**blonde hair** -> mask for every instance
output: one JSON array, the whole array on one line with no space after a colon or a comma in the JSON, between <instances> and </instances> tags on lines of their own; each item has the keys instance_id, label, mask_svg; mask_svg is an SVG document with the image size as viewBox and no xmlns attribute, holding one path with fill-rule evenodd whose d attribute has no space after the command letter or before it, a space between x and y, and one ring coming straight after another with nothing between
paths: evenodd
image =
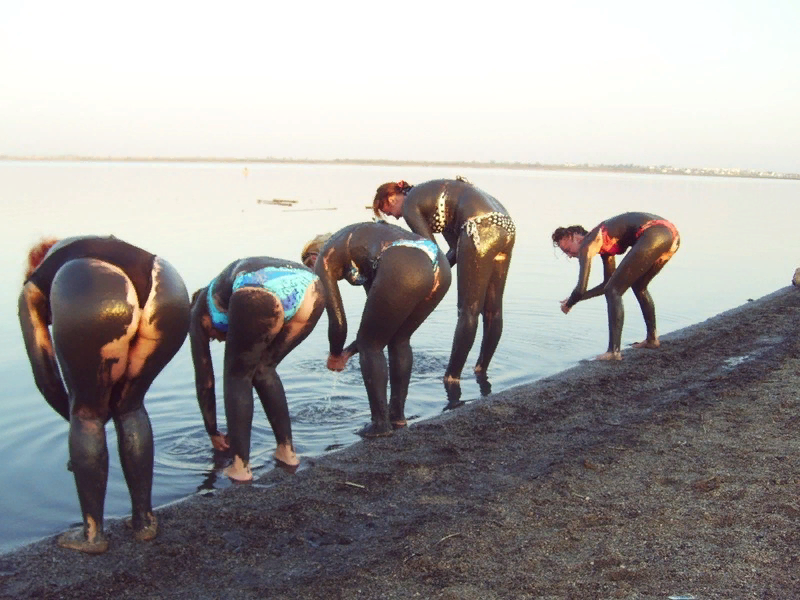
<instances>
[{"instance_id":1,"label":"blonde hair","mask_svg":"<svg viewBox=\"0 0 800 600\"><path fill-rule=\"evenodd\" d=\"M304 262L308 255L312 253L319 253L321 249L331 236L331 233L324 233L316 236L305 244L301 252L301 262Z\"/></svg>"}]
</instances>

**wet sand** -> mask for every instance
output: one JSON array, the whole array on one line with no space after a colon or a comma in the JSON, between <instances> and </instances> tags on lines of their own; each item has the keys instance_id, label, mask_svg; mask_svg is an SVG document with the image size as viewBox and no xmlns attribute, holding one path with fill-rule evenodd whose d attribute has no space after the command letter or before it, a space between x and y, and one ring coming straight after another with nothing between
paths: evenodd
<instances>
[{"instance_id":1,"label":"wet sand","mask_svg":"<svg viewBox=\"0 0 800 600\"><path fill-rule=\"evenodd\" d=\"M742 598L799 598L800 589L800 288L788 287L699 324L663 337L660 350L629 349L621 363L584 362L560 374L475 401L386 438L360 443L315 460L293 476L276 469L253 484L207 493L157 511L161 530L153 542L136 542L120 521L106 523L112 547L104 556L90 556L57 548L53 537L0 557L0 598L447 598L661 598L690 594L698 600ZM593 340L600 353L605 340Z\"/></svg>"}]
</instances>

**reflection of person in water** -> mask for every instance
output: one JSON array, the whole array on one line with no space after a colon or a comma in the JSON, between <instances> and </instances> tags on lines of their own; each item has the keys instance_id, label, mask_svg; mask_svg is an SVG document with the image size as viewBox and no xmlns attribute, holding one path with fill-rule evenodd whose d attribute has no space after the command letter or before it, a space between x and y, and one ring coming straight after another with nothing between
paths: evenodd
<instances>
[{"instance_id":1,"label":"reflection of person in water","mask_svg":"<svg viewBox=\"0 0 800 600\"><path fill-rule=\"evenodd\" d=\"M385 183L378 188L373 203L373 210L376 216L384 213L398 218L403 217L411 230L431 240L440 232L450 247L447 256L450 265L458 265L458 320L453 341L450 360L443 380L451 405L458 405L461 396L460 381L461 373L475 339L479 315L483 316L483 335L480 352L474 370L483 391L489 389L486 374L502 334L503 322L502 300L515 240L515 226L507 211L496 199L463 179L452 180L434 180L412 186L404 181Z\"/></svg>"},{"instance_id":2,"label":"reflection of person in water","mask_svg":"<svg viewBox=\"0 0 800 600\"><path fill-rule=\"evenodd\" d=\"M131 499L133 536L138 540L151 540L157 535L157 520L153 513L151 497L154 458L153 435L143 399L152 382L180 348L187 334L189 319L189 300L182 278L167 261L116 238L87 236L41 242L30 251L26 278L19 301L19 316L24 340L37 387L51 407L70 423L69 442L70 467L74 474L83 520L83 528L60 535L58 545L92 554L104 553L109 545L103 529L104 502L108 476L108 452L104 425L112 418L117 434L120 460Z\"/></svg>"},{"instance_id":3,"label":"reflection of person in water","mask_svg":"<svg viewBox=\"0 0 800 600\"><path fill-rule=\"evenodd\" d=\"M399 227L385 223L359 223L345 227L327 239L319 235L306 245L301 254L304 264L315 267L325 290L329 329L330 353L327 364L330 370L341 371L350 357L358 353L371 413L371 422L358 433L366 438L390 435L393 429L407 425L404 411L413 360L410 337L435 308L444 296L451 282L450 268L445 257L434 243ZM352 285L364 286L367 298L355 341L345 349L347 323L337 282L344 278ZM388 346L389 364L388 373L383 349ZM387 379L391 386L391 395L387 405Z\"/></svg>"},{"instance_id":4,"label":"reflection of person in water","mask_svg":"<svg viewBox=\"0 0 800 600\"><path fill-rule=\"evenodd\" d=\"M216 450L232 449L235 462L224 471L227 476L238 482L252 481L253 476L249 464L254 388L259 396L277 442L275 458L278 463L291 469L299 464L292 442L291 425L284 389L276 370L282 359L311 333L324 308L324 299L318 279L310 270L299 264L269 257L252 257L233 261L205 287L195 292L192 298L190 335L198 401L206 429ZM216 416L215 381L210 350L210 338L225 342L223 390L228 436L218 431Z\"/></svg>"},{"instance_id":5,"label":"reflection of person in water","mask_svg":"<svg viewBox=\"0 0 800 600\"><path fill-rule=\"evenodd\" d=\"M645 341L632 345L638 348L657 348L660 344L657 333L654 303L647 289L648 284L661 270L679 248L680 237L676 228L672 223L652 214L637 212L628 212L605 220L589 232L579 225L557 228L552 235L553 243L569 256L579 258L579 282L570 296L561 302L561 309L566 315L577 302L605 294L608 306L609 343L607 352L595 357L599 360L621 360L621 335L624 318L624 311L621 296L631 286L643 314L647 332ZM604 268L604 282L587 291L592 257L601 255ZM630 249L617 268L614 256L622 254Z\"/></svg>"}]
</instances>

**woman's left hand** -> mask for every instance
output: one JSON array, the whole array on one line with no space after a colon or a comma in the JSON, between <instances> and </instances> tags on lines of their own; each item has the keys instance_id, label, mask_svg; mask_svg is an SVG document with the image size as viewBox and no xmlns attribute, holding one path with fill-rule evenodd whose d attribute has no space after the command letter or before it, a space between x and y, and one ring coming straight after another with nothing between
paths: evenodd
<instances>
[{"instance_id":1,"label":"woman's left hand","mask_svg":"<svg viewBox=\"0 0 800 600\"><path fill-rule=\"evenodd\" d=\"M568 314L572 308L567 305L568 299L563 299L565 300L560 301L560 304L561 310L564 314Z\"/></svg>"}]
</instances>

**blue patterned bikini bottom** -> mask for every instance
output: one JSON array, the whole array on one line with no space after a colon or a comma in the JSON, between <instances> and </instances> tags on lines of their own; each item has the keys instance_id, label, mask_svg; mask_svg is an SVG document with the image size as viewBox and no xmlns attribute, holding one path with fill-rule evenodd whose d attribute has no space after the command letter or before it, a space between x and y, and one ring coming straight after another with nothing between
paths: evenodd
<instances>
[{"instance_id":1,"label":"blue patterned bikini bottom","mask_svg":"<svg viewBox=\"0 0 800 600\"><path fill-rule=\"evenodd\" d=\"M399 246L416 248L423 251L429 258L432 263L434 274L438 269L438 257L439 249L435 242L426 239L422 240L410 240L404 239L395 241L381 251L379 255L374 259L373 266L373 272L377 271L377 266L383 253L390 248ZM353 285L359 286L366 284L367 278L359 269L355 263L351 263L349 270L346 275L346 279Z\"/></svg>"},{"instance_id":2,"label":"blue patterned bikini bottom","mask_svg":"<svg viewBox=\"0 0 800 600\"><path fill-rule=\"evenodd\" d=\"M314 273L306 270L287 267L265 267L256 271L248 272L242 272L236 275L232 287L232 293L243 287L260 287L276 295L281 301L284 311L284 323L293 318L304 298L307 290L318 278ZM220 331L226 332L228 328L228 317L227 312L221 311L213 300L213 290L216 278L208 285L208 306L213 326Z\"/></svg>"}]
</instances>

